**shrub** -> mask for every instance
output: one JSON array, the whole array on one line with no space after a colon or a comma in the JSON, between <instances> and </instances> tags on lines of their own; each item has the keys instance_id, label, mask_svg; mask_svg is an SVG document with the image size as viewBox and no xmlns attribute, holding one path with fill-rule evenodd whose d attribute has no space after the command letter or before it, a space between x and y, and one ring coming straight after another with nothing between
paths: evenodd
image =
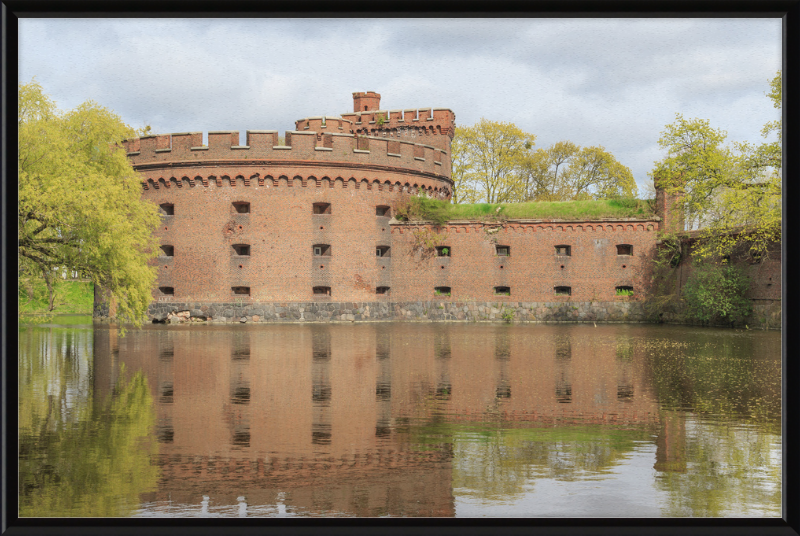
<instances>
[{"instance_id":1,"label":"shrub","mask_svg":"<svg viewBox=\"0 0 800 536\"><path fill-rule=\"evenodd\" d=\"M682 293L686 303L688 316L704 323L714 320L718 320L731 323L742 320L752 313L752 302L745 296L750 284L750 279L740 268L728 265L717 265L705 264L697 266L684 287Z\"/></svg>"}]
</instances>

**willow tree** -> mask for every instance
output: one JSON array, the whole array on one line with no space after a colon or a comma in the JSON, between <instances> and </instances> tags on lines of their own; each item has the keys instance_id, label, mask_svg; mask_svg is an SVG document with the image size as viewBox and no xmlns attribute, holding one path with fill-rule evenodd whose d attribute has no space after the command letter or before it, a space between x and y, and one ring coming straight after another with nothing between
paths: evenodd
<instances>
[{"instance_id":1,"label":"willow tree","mask_svg":"<svg viewBox=\"0 0 800 536\"><path fill-rule=\"evenodd\" d=\"M695 253L700 257L729 255L735 248L744 247L759 258L768 254L770 245L781 238L781 124L779 120L767 123L761 133L767 138L777 131L777 140L757 145L745 142L725 145L726 134L723 130L712 128L708 120L688 119L677 113L675 122L666 126L659 140L659 146L666 151L666 156L656 163L651 175L658 186L668 193L681 193L679 203L692 228L702 229L702 236ZM768 95L777 109L781 107L781 73L771 81L771 91Z\"/></svg>"},{"instance_id":2,"label":"willow tree","mask_svg":"<svg viewBox=\"0 0 800 536\"><path fill-rule=\"evenodd\" d=\"M451 148L452 160L452 177L454 181L454 192L453 201L457 203L473 203L477 202L498 203L518 201L522 185L518 171L522 162L528 157L535 142L535 135L523 131L512 123L490 121L482 118L479 122L470 127L457 127Z\"/></svg>"},{"instance_id":3,"label":"willow tree","mask_svg":"<svg viewBox=\"0 0 800 536\"><path fill-rule=\"evenodd\" d=\"M69 112L60 111L35 80L19 86L18 235L18 273L20 285L38 280L43 281L50 292L50 310L53 310L54 282L63 271L79 272L109 292L120 318L140 324L151 300L151 288L155 280L155 270L147 262L157 254L157 243L152 233L159 221L157 206L141 199L141 185L124 152L112 149L115 143L132 136L136 133L114 113L90 100Z\"/></svg>"}]
</instances>

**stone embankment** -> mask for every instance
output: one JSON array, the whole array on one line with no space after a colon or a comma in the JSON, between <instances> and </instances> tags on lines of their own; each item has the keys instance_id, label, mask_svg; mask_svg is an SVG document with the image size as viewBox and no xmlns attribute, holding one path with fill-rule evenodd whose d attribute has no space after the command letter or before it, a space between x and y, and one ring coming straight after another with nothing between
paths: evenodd
<instances>
[{"instance_id":1,"label":"stone embankment","mask_svg":"<svg viewBox=\"0 0 800 536\"><path fill-rule=\"evenodd\" d=\"M452 302L441 300L396 303L392 302L367 302L257 303L214 303L210 304L190 303L157 303L152 305L148 317L155 322L182 323L202 322L229 323L321 322L412 321L517 322L645 322L645 314L641 303L636 301L589 302Z\"/></svg>"}]
</instances>

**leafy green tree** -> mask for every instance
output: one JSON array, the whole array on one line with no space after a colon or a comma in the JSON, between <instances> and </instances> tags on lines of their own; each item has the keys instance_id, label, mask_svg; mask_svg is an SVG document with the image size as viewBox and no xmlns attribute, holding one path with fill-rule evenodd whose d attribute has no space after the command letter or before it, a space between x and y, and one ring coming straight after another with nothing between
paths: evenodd
<instances>
[{"instance_id":1,"label":"leafy green tree","mask_svg":"<svg viewBox=\"0 0 800 536\"><path fill-rule=\"evenodd\" d=\"M19 86L18 237L18 270L20 285L28 285L37 279L45 283L50 293L50 311L54 308L55 289L54 280L65 270L79 272L110 292L121 318L140 324L151 299L151 288L155 278L155 269L147 261L157 255L157 242L151 233L159 222L157 206L141 200L141 183L122 150L113 150L114 144L135 134L116 114L90 101L68 112L61 112L35 80Z\"/></svg>"},{"instance_id":2,"label":"leafy green tree","mask_svg":"<svg viewBox=\"0 0 800 536\"><path fill-rule=\"evenodd\" d=\"M630 169L620 163L602 147L581 147L569 141L560 141L545 149L539 149L523 163L521 170L524 187L523 201L559 201L618 198L631 198L637 195L637 186Z\"/></svg>"},{"instance_id":3,"label":"leafy green tree","mask_svg":"<svg viewBox=\"0 0 800 536\"><path fill-rule=\"evenodd\" d=\"M778 140L756 146L748 143L734 143L732 147L724 145L726 132L711 127L709 121L700 119L687 119L677 113L675 122L666 126L659 141L660 147L666 151L666 156L656 164L651 174L656 186L669 193L681 195L677 209L683 211L691 228L703 230L702 238L696 250L698 258L729 255L736 246L745 245L751 252L760 256L767 256L769 245L781 238L781 204L782 190L780 169L781 155L780 121L768 123L761 132L766 137L777 131ZM781 76L779 72L771 84L772 90L769 94L776 108L780 108L781 89Z\"/></svg>"},{"instance_id":4,"label":"leafy green tree","mask_svg":"<svg viewBox=\"0 0 800 536\"><path fill-rule=\"evenodd\" d=\"M751 301L744 296L750 285L750 280L742 270L738 267L726 264L721 265L703 264L696 267L683 289L683 296L687 305L689 316L705 323L714 320L729 322L741 321L751 313L752 309Z\"/></svg>"},{"instance_id":5,"label":"leafy green tree","mask_svg":"<svg viewBox=\"0 0 800 536\"><path fill-rule=\"evenodd\" d=\"M457 127L451 147L452 161L452 177L455 183L453 199L453 203L473 203L480 202L497 203L518 201L520 197L521 185L520 175L518 171L523 160L528 157L535 142L535 135L523 131L512 123L490 121L483 118L472 127Z\"/></svg>"}]
</instances>

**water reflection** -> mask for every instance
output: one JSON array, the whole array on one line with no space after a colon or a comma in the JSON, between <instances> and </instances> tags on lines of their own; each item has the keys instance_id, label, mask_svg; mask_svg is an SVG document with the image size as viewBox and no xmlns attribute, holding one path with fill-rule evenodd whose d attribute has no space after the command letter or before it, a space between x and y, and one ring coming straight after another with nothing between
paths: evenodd
<instances>
[{"instance_id":1,"label":"water reflection","mask_svg":"<svg viewBox=\"0 0 800 536\"><path fill-rule=\"evenodd\" d=\"M150 326L118 340L108 328L95 327L94 346L75 349L94 373L77 398L83 401L112 399L123 368L141 372L153 406L151 467L161 472L156 487L140 490L137 515L203 516L422 516L499 515L497 508L518 505L511 515L592 515L593 492L615 498L605 515L719 516L730 515L780 515L780 339L778 334L643 326L479 326L428 324L372 324L368 325L244 326ZM568 500L571 514L555 514ZM30 356L43 350L31 344Z\"/></svg>"}]
</instances>

